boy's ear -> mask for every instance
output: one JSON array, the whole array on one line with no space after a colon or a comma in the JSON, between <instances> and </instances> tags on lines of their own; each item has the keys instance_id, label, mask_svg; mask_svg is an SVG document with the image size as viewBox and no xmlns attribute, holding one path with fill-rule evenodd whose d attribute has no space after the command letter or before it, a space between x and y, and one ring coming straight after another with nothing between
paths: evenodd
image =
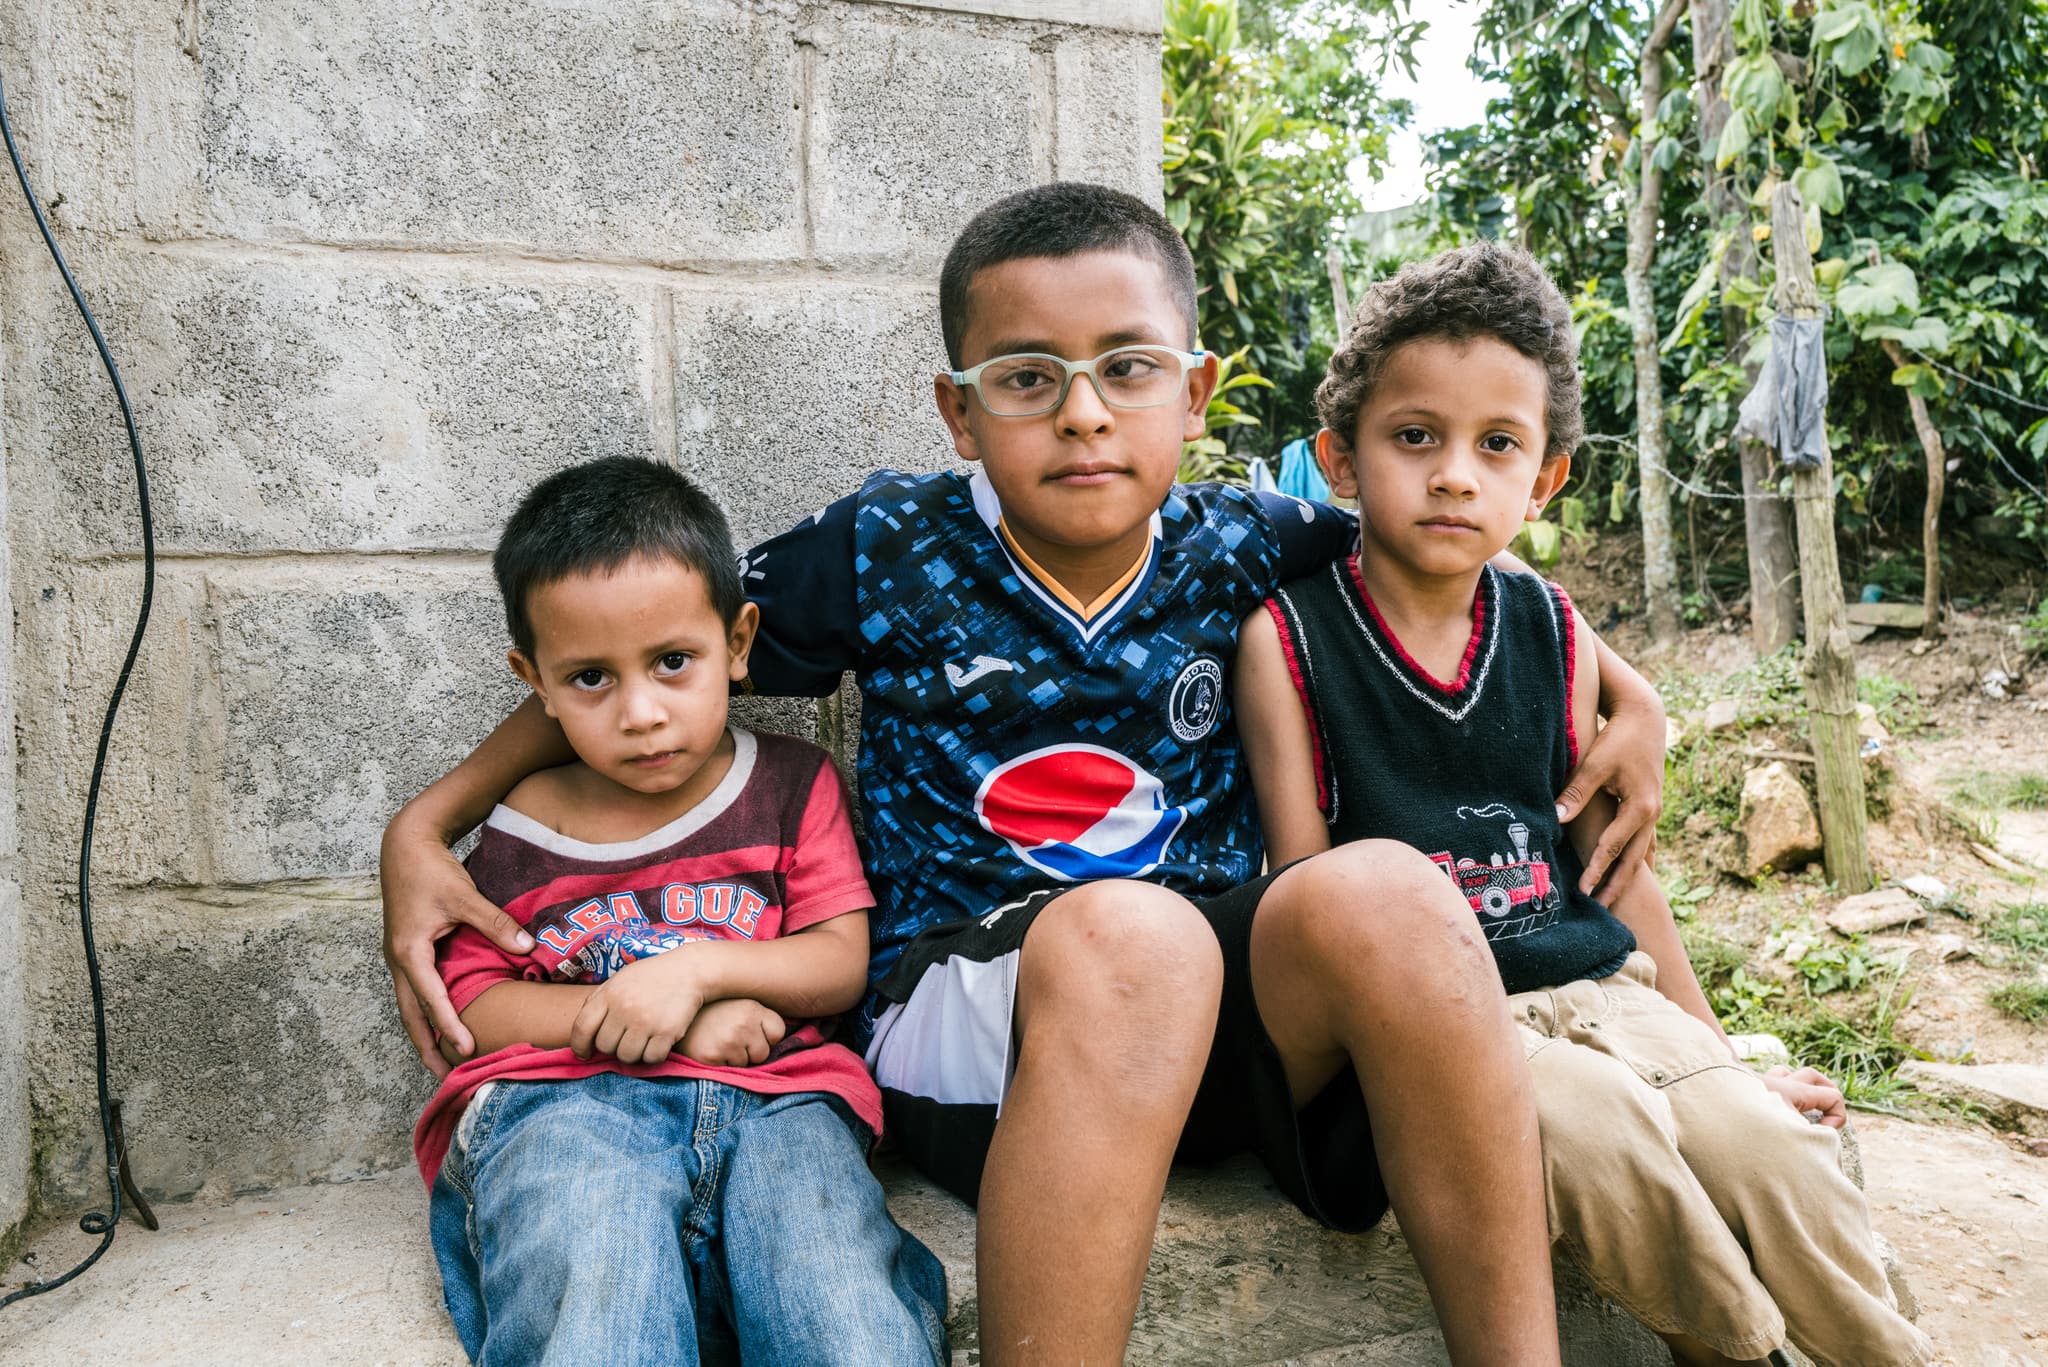
<instances>
[{"instance_id":1,"label":"boy's ear","mask_svg":"<svg viewBox=\"0 0 2048 1367\"><path fill-rule=\"evenodd\" d=\"M1571 461L1569 454L1558 454L1547 459L1539 469L1525 512L1525 522L1539 519L1548 502L1557 494L1568 480Z\"/></svg>"},{"instance_id":2,"label":"boy's ear","mask_svg":"<svg viewBox=\"0 0 2048 1367\"><path fill-rule=\"evenodd\" d=\"M955 385L946 373L934 376L934 396L939 412L949 431L957 454L965 461L980 461L978 443L969 421L969 408L975 402L967 386Z\"/></svg>"},{"instance_id":3,"label":"boy's ear","mask_svg":"<svg viewBox=\"0 0 2048 1367\"><path fill-rule=\"evenodd\" d=\"M1204 353L1201 363L1188 372L1187 401L1184 422L1183 442L1193 441L1203 436L1206 430L1206 408L1220 380L1220 360L1214 352Z\"/></svg>"},{"instance_id":4,"label":"boy's ear","mask_svg":"<svg viewBox=\"0 0 2048 1367\"><path fill-rule=\"evenodd\" d=\"M757 605L749 601L743 604L728 632L729 664L729 680L738 682L748 678L748 656L757 634L759 623L759 613Z\"/></svg>"},{"instance_id":5,"label":"boy's ear","mask_svg":"<svg viewBox=\"0 0 2048 1367\"><path fill-rule=\"evenodd\" d=\"M1357 486L1354 450L1348 442L1331 429L1319 429L1315 444L1316 460L1334 496L1355 499L1357 495Z\"/></svg>"},{"instance_id":6,"label":"boy's ear","mask_svg":"<svg viewBox=\"0 0 2048 1367\"><path fill-rule=\"evenodd\" d=\"M515 647L507 651L507 664L517 676L531 688L542 704L546 715L554 718L555 712L547 692L543 685L538 671L532 660L521 650Z\"/></svg>"}]
</instances>

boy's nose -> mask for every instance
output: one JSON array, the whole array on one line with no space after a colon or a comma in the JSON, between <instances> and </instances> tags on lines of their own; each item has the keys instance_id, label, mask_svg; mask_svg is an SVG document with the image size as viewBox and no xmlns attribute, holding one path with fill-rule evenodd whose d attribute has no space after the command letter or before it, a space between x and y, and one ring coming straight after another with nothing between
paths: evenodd
<instances>
[{"instance_id":1,"label":"boy's nose","mask_svg":"<svg viewBox=\"0 0 2048 1367\"><path fill-rule=\"evenodd\" d=\"M1448 448L1434 467L1431 484L1433 490L1460 496L1474 495L1479 491L1478 460L1473 454Z\"/></svg>"},{"instance_id":2,"label":"boy's nose","mask_svg":"<svg viewBox=\"0 0 2048 1367\"><path fill-rule=\"evenodd\" d=\"M653 729L666 721L666 710L656 690L645 688L629 688L624 696L621 717L623 727L628 731L642 732Z\"/></svg>"},{"instance_id":3,"label":"boy's nose","mask_svg":"<svg viewBox=\"0 0 2048 1367\"><path fill-rule=\"evenodd\" d=\"M1103 400L1094 380L1090 375L1083 374L1074 376L1064 400L1054 416L1061 435L1078 437L1099 434L1113 429L1115 422L1113 411Z\"/></svg>"}]
</instances>

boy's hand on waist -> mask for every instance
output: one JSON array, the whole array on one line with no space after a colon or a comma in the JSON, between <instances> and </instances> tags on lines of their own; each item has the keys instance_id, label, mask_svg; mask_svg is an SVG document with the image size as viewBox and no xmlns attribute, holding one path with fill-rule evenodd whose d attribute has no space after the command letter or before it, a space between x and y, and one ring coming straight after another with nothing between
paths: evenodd
<instances>
[{"instance_id":1,"label":"boy's hand on waist","mask_svg":"<svg viewBox=\"0 0 2048 1367\"><path fill-rule=\"evenodd\" d=\"M1778 1064L1763 1075L1764 1085L1795 1111L1804 1116L1811 1112L1821 1112L1816 1123L1840 1130L1847 1120L1845 1099L1841 1091L1816 1069L1809 1067L1795 1069Z\"/></svg>"},{"instance_id":2,"label":"boy's hand on waist","mask_svg":"<svg viewBox=\"0 0 2048 1367\"><path fill-rule=\"evenodd\" d=\"M779 1014L749 998L733 998L709 1003L698 1012L679 1043L680 1052L699 1063L741 1067L762 1063L786 1034L787 1024Z\"/></svg>"},{"instance_id":3,"label":"boy's hand on waist","mask_svg":"<svg viewBox=\"0 0 2048 1367\"><path fill-rule=\"evenodd\" d=\"M1618 809L1602 833L1580 879L1580 890L1605 900L1627 885L1652 857L1662 802L1665 744L1665 718L1661 705L1617 711L1586 747L1557 802L1560 821L1569 822L1600 791L1610 792L1618 801Z\"/></svg>"},{"instance_id":4,"label":"boy's hand on waist","mask_svg":"<svg viewBox=\"0 0 2048 1367\"><path fill-rule=\"evenodd\" d=\"M457 1015L435 964L435 944L462 924L471 926L510 953L530 953L534 943L517 921L481 896L464 868L435 833L409 825L402 814L385 831L379 856L384 922L383 953L392 975L401 1022L424 1064L439 1078L474 1054L474 1040Z\"/></svg>"},{"instance_id":5,"label":"boy's hand on waist","mask_svg":"<svg viewBox=\"0 0 2048 1367\"><path fill-rule=\"evenodd\" d=\"M686 946L626 965L590 993L571 1026L570 1047L580 1059L598 1053L609 1055L622 1063L658 1063L666 1060L689 1030L705 1003L705 987L691 964L691 946Z\"/></svg>"}]
</instances>

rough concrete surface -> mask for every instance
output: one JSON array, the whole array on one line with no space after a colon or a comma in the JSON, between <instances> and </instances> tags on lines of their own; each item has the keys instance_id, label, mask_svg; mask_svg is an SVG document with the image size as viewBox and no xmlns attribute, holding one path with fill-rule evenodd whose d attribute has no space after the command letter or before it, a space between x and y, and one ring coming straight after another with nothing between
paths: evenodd
<instances>
[{"instance_id":1,"label":"rough concrete surface","mask_svg":"<svg viewBox=\"0 0 2048 1367\"><path fill-rule=\"evenodd\" d=\"M111 1254L81 1282L14 1310L0 1324L0 1359L26 1367L145 1361L166 1367L317 1361L331 1367L394 1363L453 1367L463 1360L438 1302L436 1274L426 1239L424 1190L412 1175L401 1173L370 1181L283 1190L222 1204L163 1207L164 1228L154 1235L126 1225ZM1128 1360L1167 1364L1312 1362L1434 1367L1448 1362L1414 1264L1391 1224L1358 1239L1326 1233L1295 1212L1249 1166L1178 1174L1169 1193ZM891 1207L946 1262L956 1365L974 1363L973 1227L966 1208L901 1170L890 1171ZM1576 1367L1659 1367L1669 1360L1655 1340L1567 1275L1563 1295L1566 1361ZM38 1240L36 1267L10 1269L9 1280L51 1274L76 1257L84 1238L66 1229Z\"/></svg>"},{"instance_id":2,"label":"rough concrete surface","mask_svg":"<svg viewBox=\"0 0 2048 1367\"><path fill-rule=\"evenodd\" d=\"M1060 178L1108 183L1156 204L1164 194L1160 159L1153 151L1162 128L1162 77L1154 39L1132 36L1061 43L1054 51L1054 107L1056 172ZM1147 130L1150 142L1131 135L1134 129Z\"/></svg>"},{"instance_id":3,"label":"rough concrete surface","mask_svg":"<svg viewBox=\"0 0 2048 1367\"><path fill-rule=\"evenodd\" d=\"M121 1099L135 1180L153 1200L214 1196L279 1184L356 1177L407 1163L410 1129L431 1088L398 1025L387 974L376 954L380 916L373 882L360 879L239 891L219 888L178 893L110 890L95 900L113 1046L110 1072L113 1095ZM35 1057L38 1094L55 1102L38 1121L52 1200L89 1200L102 1177L89 1051L44 1051ZM79 987L74 948L66 960L68 1001ZM82 1009L73 1027L90 1038Z\"/></svg>"},{"instance_id":4,"label":"rough concrete surface","mask_svg":"<svg viewBox=\"0 0 2048 1367\"><path fill-rule=\"evenodd\" d=\"M1036 75L1031 47L1002 28L939 23L922 16L913 22L864 6L842 6L833 27L814 33L821 50L815 81L813 210L818 253L827 260L852 261L883 256L933 274L952 237L973 213L1000 196L1049 178L1051 149L1036 149L1028 124Z\"/></svg>"},{"instance_id":5,"label":"rough concrete surface","mask_svg":"<svg viewBox=\"0 0 2048 1367\"><path fill-rule=\"evenodd\" d=\"M425 7L403 0L341 6L305 1L213 0L206 8L201 48L206 92L200 129L211 220L238 236L459 247L502 243L544 253L674 262L798 257L802 249L798 148L801 96L792 6L705 0L627 0L597 5L488 0Z\"/></svg>"},{"instance_id":6,"label":"rough concrete surface","mask_svg":"<svg viewBox=\"0 0 2048 1367\"><path fill-rule=\"evenodd\" d=\"M933 375L946 367L934 293L909 294L864 285L761 288L741 295L708 287L674 292L675 376L679 464L721 500L742 546L784 530L831 500L851 492L875 469L933 470L958 463L933 400Z\"/></svg>"},{"instance_id":7,"label":"rough concrete surface","mask_svg":"<svg viewBox=\"0 0 2048 1367\"><path fill-rule=\"evenodd\" d=\"M602 455L660 456L670 443L656 421L656 288L627 277L570 276L550 267L498 268L434 261L410 267L360 254L296 250L242 257L212 249L84 250L74 268L93 281L103 328L120 342L123 370L152 467L152 497L160 546L166 553L489 548L521 491L549 471ZM69 307L50 273L21 270L23 296L60 326L23 339L25 385L14 395L22 435L53 459L21 462L16 500L24 513L58 517L68 557L132 550L138 540L129 452L95 353L61 323Z\"/></svg>"}]
</instances>

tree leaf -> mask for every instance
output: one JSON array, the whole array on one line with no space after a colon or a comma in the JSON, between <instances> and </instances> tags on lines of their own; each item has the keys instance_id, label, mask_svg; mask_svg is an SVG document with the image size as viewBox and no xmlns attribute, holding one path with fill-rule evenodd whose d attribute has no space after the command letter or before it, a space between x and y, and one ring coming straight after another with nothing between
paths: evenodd
<instances>
[{"instance_id":1,"label":"tree leaf","mask_svg":"<svg viewBox=\"0 0 2048 1367\"><path fill-rule=\"evenodd\" d=\"M1752 135L1747 112L1741 109L1734 109L1723 128L1716 145L1715 162L1717 169L1724 169L1737 160L1750 145Z\"/></svg>"}]
</instances>

